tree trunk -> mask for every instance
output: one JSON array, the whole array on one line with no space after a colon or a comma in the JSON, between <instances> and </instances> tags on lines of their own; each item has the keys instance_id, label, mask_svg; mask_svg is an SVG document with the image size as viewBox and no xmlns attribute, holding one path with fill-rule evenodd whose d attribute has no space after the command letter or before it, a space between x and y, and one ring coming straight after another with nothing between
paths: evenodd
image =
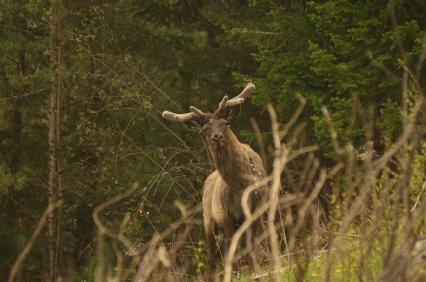
<instances>
[{"instance_id":1,"label":"tree trunk","mask_svg":"<svg viewBox=\"0 0 426 282\"><path fill-rule=\"evenodd\" d=\"M52 84L50 97L48 142L49 144L49 168L48 191L48 201L50 205L62 200L63 187L62 183L61 162L62 158L61 153L61 114L62 86L61 71L63 67L63 10L61 1L52 1L52 17L51 34L54 40L51 48ZM50 273L50 281L56 281L58 277L58 269L60 256L61 227L60 222L62 215L62 204L49 215L48 226L49 247Z\"/></svg>"}]
</instances>

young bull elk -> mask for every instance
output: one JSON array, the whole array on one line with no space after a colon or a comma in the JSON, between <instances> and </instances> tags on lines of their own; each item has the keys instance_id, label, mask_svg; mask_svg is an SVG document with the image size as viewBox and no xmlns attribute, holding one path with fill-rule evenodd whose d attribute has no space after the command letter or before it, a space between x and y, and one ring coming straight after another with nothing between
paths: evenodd
<instances>
[{"instance_id":1,"label":"young bull elk","mask_svg":"<svg viewBox=\"0 0 426 282\"><path fill-rule=\"evenodd\" d=\"M241 143L229 127L230 122L239 113L242 104L255 88L254 84L249 83L239 95L231 99L225 95L216 110L210 113L205 113L194 107L190 107L191 113L178 114L167 111L162 112L162 116L167 119L181 122L192 127L196 127L204 133L216 170L208 176L204 183L202 200L203 206L204 227L208 246L209 260L208 271L212 271L216 265L218 258L215 236L220 232L224 236L225 245L229 244L235 229L244 219L241 200L244 189L253 183L265 177L266 173L261 158L249 145ZM266 199L267 189L263 187L251 194L249 204L253 210ZM225 253L228 248L225 246Z\"/></svg>"}]
</instances>

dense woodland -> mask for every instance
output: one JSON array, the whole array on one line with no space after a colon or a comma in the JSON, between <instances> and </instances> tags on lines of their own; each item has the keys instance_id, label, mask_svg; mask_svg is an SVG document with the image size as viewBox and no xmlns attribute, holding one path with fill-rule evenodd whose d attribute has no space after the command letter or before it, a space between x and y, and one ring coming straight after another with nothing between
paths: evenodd
<instances>
[{"instance_id":1,"label":"dense woodland","mask_svg":"<svg viewBox=\"0 0 426 282\"><path fill-rule=\"evenodd\" d=\"M307 159L330 173L317 198L322 234L312 237L312 228L302 227L293 244L293 254L311 245L309 254L286 262L298 264L291 277L283 271L282 281L342 281L335 277L313 273L307 262L328 246L345 215L342 211L352 202L347 196L350 182L372 167L360 156L369 146L380 173L373 176L371 198L357 188L350 190L351 196L363 195L365 202L343 230L364 239L373 234L384 246L365 246L353 262L354 281L372 281L389 274L386 270L392 264L402 238L424 238L426 210L424 187L426 171L425 111L426 2L422 0L360 1L339 0L313 1L124 0L120 1L2 0L0 4L0 280L6 280L19 255L32 239L32 245L12 281L72 281L102 281L103 275L116 273L118 263L129 276L113 281L130 281L132 274L131 256L144 251L154 234L162 233L181 217L182 210L200 206L203 180L214 169L201 134L161 118L162 111L187 112L190 105L208 111L215 107L224 95L235 96L251 81L257 88L231 127L238 137L261 154L269 172L273 170L274 145L267 105L272 104L281 126L289 122L303 99L305 105L289 133L297 138L283 138L282 142L294 148L318 145L318 149L289 164L282 177L282 193L300 179ZM173 258L174 281L193 281L202 276L205 254L204 235L201 224L202 212L196 211L190 231L179 225L162 240L168 251L179 240L184 241ZM376 250L383 257L371 268L360 262ZM115 237L100 231L94 220L94 210L100 205L98 216L104 227L114 231ZM386 197L380 205L383 216L376 218L375 203ZM126 237L133 247L120 243L120 234ZM366 229L369 224L384 227L382 231ZM307 195L316 185L304 185ZM313 173L310 179L314 183L321 173ZM335 165L345 165L340 173ZM165 281L152 275L152 281ZM349 176L348 164L354 169ZM382 156L389 158L385 166Z\"/></svg>"}]
</instances>

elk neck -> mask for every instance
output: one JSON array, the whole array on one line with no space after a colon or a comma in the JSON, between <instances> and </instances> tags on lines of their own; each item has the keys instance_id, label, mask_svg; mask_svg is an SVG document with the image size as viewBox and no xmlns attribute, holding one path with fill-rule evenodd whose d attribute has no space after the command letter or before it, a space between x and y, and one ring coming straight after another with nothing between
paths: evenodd
<instances>
[{"instance_id":1,"label":"elk neck","mask_svg":"<svg viewBox=\"0 0 426 282\"><path fill-rule=\"evenodd\" d=\"M248 145L242 144L231 130L227 129L224 133L224 142L222 146L217 146L209 140L209 149L212 155L216 168L226 183L234 189L238 189L238 190L246 188L252 181L252 175L251 170L253 167L253 153L254 153Z\"/></svg>"}]
</instances>

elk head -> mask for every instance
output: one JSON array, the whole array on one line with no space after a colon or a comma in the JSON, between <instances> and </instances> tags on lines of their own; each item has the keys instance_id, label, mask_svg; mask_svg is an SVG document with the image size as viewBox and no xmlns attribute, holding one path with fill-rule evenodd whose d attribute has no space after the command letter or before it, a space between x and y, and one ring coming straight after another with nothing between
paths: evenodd
<instances>
[{"instance_id":1,"label":"elk head","mask_svg":"<svg viewBox=\"0 0 426 282\"><path fill-rule=\"evenodd\" d=\"M255 88L254 84L248 83L242 92L234 98L230 99L225 95L214 112L205 113L194 106L190 106L190 112L181 114L173 113L165 110L162 114L163 117L170 120L182 122L188 129L194 129L203 132L209 144L216 148L223 146L227 139L227 135L230 134L229 125L232 120L239 114L242 105L247 97L252 93Z\"/></svg>"}]
</instances>

